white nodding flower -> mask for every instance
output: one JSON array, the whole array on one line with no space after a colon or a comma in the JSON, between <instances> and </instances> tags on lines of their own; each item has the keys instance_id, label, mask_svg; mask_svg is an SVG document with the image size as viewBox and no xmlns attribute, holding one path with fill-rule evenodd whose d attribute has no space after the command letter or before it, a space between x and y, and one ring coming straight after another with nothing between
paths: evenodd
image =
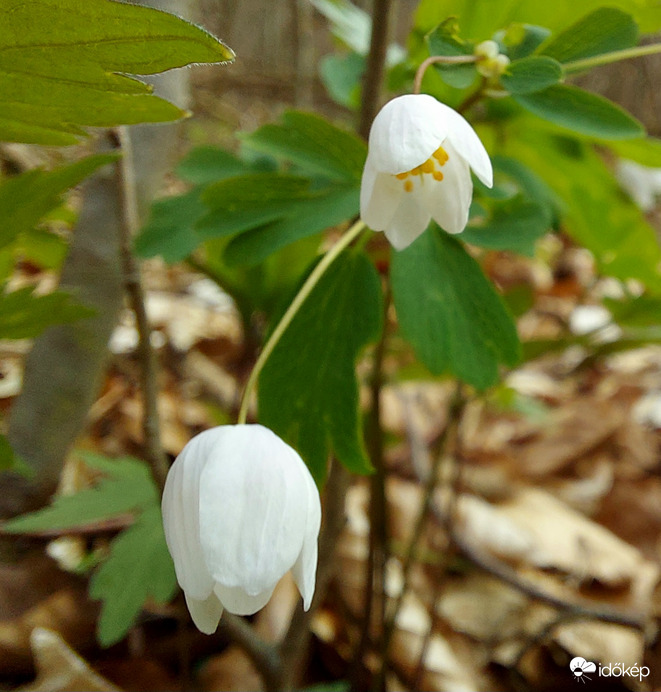
<instances>
[{"instance_id":1,"label":"white nodding flower","mask_svg":"<svg viewBox=\"0 0 661 692\"><path fill-rule=\"evenodd\" d=\"M446 231L454 234L463 231L467 223L473 188L470 168L488 188L493 184L492 166L485 148L470 124L456 111L426 94L411 94L398 97L387 103L376 116L370 132L368 154L362 177L360 204L362 221L375 231L382 231L396 250L404 249L423 233L432 218Z\"/></svg>"},{"instance_id":2,"label":"white nodding flower","mask_svg":"<svg viewBox=\"0 0 661 692\"><path fill-rule=\"evenodd\" d=\"M255 613L268 602L278 582L290 569L308 610L314 593L317 562L317 542L321 518L320 498L311 474L298 454L270 430L260 425L217 426L194 437L184 448L170 469L163 494L162 509L166 541L174 562L177 579L184 592L190 614L198 629L208 634L215 632L224 608L240 616Z\"/></svg>"}]
</instances>

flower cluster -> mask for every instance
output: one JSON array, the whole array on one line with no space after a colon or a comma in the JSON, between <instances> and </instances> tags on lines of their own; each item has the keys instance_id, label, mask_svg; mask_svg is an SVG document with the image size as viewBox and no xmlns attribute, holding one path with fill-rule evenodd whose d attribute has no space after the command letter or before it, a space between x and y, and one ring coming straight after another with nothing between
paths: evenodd
<instances>
[{"instance_id":1,"label":"flower cluster","mask_svg":"<svg viewBox=\"0 0 661 692\"><path fill-rule=\"evenodd\" d=\"M192 619L201 632L214 633L224 609L236 614L245 615L254 613L267 603L277 583L290 569L304 601L305 609L309 608L314 593L317 559L317 542L321 517L319 494L308 469L298 454L271 431L260 425L220 426L201 433L188 442L169 471L162 500L162 510L166 540L174 562L178 582L183 590Z\"/></svg>"}]
</instances>

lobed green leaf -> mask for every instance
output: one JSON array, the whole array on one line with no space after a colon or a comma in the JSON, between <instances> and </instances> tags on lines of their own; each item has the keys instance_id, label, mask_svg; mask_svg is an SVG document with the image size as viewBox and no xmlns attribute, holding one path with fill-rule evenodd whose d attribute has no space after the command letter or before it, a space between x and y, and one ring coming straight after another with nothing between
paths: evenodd
<instances>
[{"instance_id":1,"label":"lobed green leaf","mask_svg":"<svg viewBox=\"0 0 661 692\"><path fill-rule=\"evenodd\" d=\"M308 173L331 180L356 183L360 180L366 155L366 145L358 136L345 130L338 128L321 116L297 111L288 111L282 117L282 124L267 124L243 138L244 143L252 149L292 162Z\"/></svg>"},{"instance_id":2,"label":"lobed green leaf","mask_svg":"<svg viewBox=\"0 0 661 692\"><path fill-rule=\"evenodd\" d=\"M356 360L362 349L377 337L382 327L382 297L379 276L365 254L347 250L333 263L313 290L274 349L259 378L259 409L260 421L281 436L299 452L319 485L323 483L330 452L351 471L364 474L372 471L361 435Z\"/></svg>"},{"instance_id":3,"label":"lobed green leaf","mask_svg":"<svg viewBox=\"0 0 661 692\"><path fill-rule=\"evenodd\" d=\"M86 463L109 475L95 486L72 495L58 495L49 507L12 519L4 524L4 530L13 533L20 533L53 529L64 530L69 528L157 505L159 500L159 495L147 465L142 461L129 457L119 458L112 460L96 455L85 454Z\"/></svg>"},{"instance_id":4,"label":"lobed green leaf","mask_svg":"<svg viewBox=\"0 0 661 692\"><path fill-rule=\"evenodd\" d=\"M514 365L520 357L520 347L515 324L505 305L483 273L479 266L458 241L433 225L406 249L393 255L391 271L392 291L400 328L420 359L433 374L451 374L481 390L498 382L498 363Z\"/></svg>"},{"instance_id":5,"label":"lobed green leaf","mask_svg":"<svg viewBox=\"0 0 661 692\"><path fill-rule=\"evenodd\" d=\"M173 563L168 551L163 530L160 507L156 504L144 510L133 525L124 531L112 541L109 556L92 577L90 584L90 597L103 600L100 617L97 627L97 638L102 646L110 646L123 638L135 621L147 599L152 598L159 603L166 603L173 597L177 584Z\"/></svg>"}]
</instances>

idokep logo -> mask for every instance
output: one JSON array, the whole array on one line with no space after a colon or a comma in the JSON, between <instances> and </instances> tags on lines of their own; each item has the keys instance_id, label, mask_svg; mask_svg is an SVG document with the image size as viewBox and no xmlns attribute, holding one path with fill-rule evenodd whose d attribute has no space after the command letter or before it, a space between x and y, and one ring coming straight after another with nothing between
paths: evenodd
<instances>
[{"instance_id":1,"label":"idokep logo","mask_svg":"<svg viewBox=\"0 0 661 692\"><path fill-rule=\"evenodd\" d=\"M581 657L575 657L570 662L570 668L576 680L576 681L583 682L592 678L587 674L596 672L596 664Z\"/></svg>"},{"instance_id":2,"label":"idokep logo","mask_svg":"<svg viewBox=\"0 0 661 692\"><path fill-rule=\"evenodd\" d=\"M575 657L570 662L569 667L577 682L585 682L592 679L594 673L597 673L599 677L621 677L625 676L637 678L641 681L649 675L650 671L649 667L636 665L630 666L625 666L624 663L610 663L606 665L599 664L598 668L594 662L588 661L582 657Z\"/></svg>"}]
</instances>

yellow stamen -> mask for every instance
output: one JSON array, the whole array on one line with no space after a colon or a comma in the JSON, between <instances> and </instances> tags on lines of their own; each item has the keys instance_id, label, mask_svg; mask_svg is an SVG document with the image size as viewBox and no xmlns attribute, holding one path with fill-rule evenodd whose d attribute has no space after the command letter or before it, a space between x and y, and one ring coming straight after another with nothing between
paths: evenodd
<instances>
[{"instance_id":1,"label":"yellow stamen","mask_svg":"<svg viewBox=\"0 0 661 692\"><path fill-rule=\"evenodd\" d=\"M433 160L429 159L419 166L419 167L422 172L426 174L433 173L434 171L434 165Z\"/></svg>"},{"instance_id":2,"label":"yellow stamen","mask_svg":"<svg viewBox=\"0 0 661 692\"><path fill-rule=\"evenodd\" d=\"M413 190L413 183L409 178L409 176L431 174L435 181L442 181L444 178L443 172L436 170L436 164L443 166L448 162L449 156L443 147L439 147L432 155L432 156L421 164L408 171L396 174L395 177L399 180L404 181L404 188L407 193Z\"/></svg>"},{"instance_id":3,"label":"yellow stamen","mask_svg":"<svg viewBox=\"0 0 661 692\"><path fill-rule=\"evenodd\" d=\"M449 159L447 152L442 148L444 147L440 147L432 154L433 158L437 160L442 167Z\"/></svg>"}]
</instances>

